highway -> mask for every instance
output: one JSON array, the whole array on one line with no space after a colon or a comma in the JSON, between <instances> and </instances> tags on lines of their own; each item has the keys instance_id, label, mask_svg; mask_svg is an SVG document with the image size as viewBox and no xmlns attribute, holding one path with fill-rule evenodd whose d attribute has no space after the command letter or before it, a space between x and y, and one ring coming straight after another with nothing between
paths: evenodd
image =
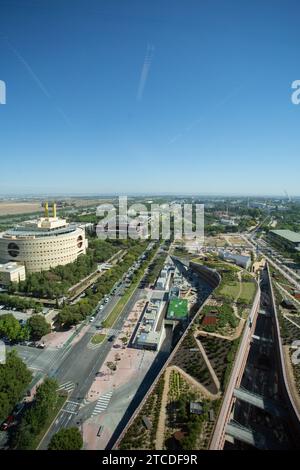
<instances>
[{"instance_id":1,"label":"highway","mask_svg":"<svg viewBox=\"0 0 300 470\"><path fill-rule=\"evenodd\" d=\"M99 348L89 349L88 345L93 335L98 331L95 327L99 320L101 320L106 312L103 310L95 320L95 325L91 326L88 331L77 344L75 344L69 353L55 371L50 374L53 378L57 379L60 384L67 384L67 386L74 386L68 397L68 401L40 445L40 449L46 449L53 434L63 427L74 425L78 422L77 414L94 380L96 372L100 369L106 357L113 345L113 341L109 342L106 338ZM137 289L126 305L113 327L116 332L122 330L123 324L136 301L143 297L145 293L143 289ZM111 302L110 309L117 303L117 293L115 297Z\"/></svg>"},{"instance_id":2,"label":"highway","mask_svg":"<svg viewBox=\"0 0 300 470\"><path fill-rule=\"evenodd\" d=\"M49 443L53 434L62 428L67 426L78 425L90 417L95 405L87 402L86 396L95 378L95 374L99 371L114 343L113 341L108 341L109 335L99 347L93 348L89 347L91 339L97 331L97 326L101 326L101 322L106 318L116 305L120 299L123 293L124 286L121 284L110 298L109 302L104 306L103 310L98 311L94 321L84 335L70 350L63 360L51 369L48 374L57 380L61 385L61 389L65 388L69 395L66 403L40 444L39 449L47 449ZM121 331L125 321L136 302L147 295L147 291L137 286L109 333L117 335Z\"/></svg>"},{"instance_id":3,"label":"highway","mask_svg":"<svg viewBox=\"0 0 300 470\"><path fill-rule=\"evenodd\" d=\"M283 385L280 380L280 365L278 361L278 356L276 352L276 339L274 316L271 305L271 299L269 287L267 279L267 271L265 270L262 275L261 288L261 300L260 311L266 313L259 313L255 329L255 338L263 338L268 341L254 339L251 345L245 369L241 383L241 388L262 397L264 401L270 400L278 406L278 410L286 410L286 414L287 418L260 408L238 398L236 399L231 419L233 423L237 423L243 427L250 430L254 435L263 437L263 448L268 449L289 449L298 448L290 429L287 408L283 392ZM240 449L244 450L249 448L249 443L244 442L242 434L240 441L236 435L234 443L226 443L224 449ZM258 447L262 445L262 442L257 442Z\"/></svg>"},{"instance_id":4,"label":"highway","mask_svg":"<svg viewBox=\"0 0 300 470\"><path fill-rule=\"evenodd\" d=\"M300 290L300 284L299 282L300 276L295 272L283 263L277 261L271 253L275 250L270 246L263 240L255 239L253 235L249 236L247 235L243 235L244 240L250 244L254 248L258 250L263 254L264 258L280 272L297 290Z\"/></svg>"}]
</instances>

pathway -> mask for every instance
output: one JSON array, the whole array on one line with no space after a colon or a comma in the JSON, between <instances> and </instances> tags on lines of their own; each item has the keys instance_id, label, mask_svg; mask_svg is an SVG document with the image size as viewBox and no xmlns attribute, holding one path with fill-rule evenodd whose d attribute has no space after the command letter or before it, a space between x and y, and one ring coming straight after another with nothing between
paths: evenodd
<instances>
[{"instance_id":1,"label":"pathway","mask_svg":"<svg viewBox=\"0 0 300 470\"><path fill-rule=\"evenodd\" d=\"M211 364L209 359L201 342L198 338L194 335L195 340L203 358L206 365L210 373L212 379L218 391L220 390L220 383L218 378Z\"/></svg>"},{"instance_id":2,"label":"pathway","mask_svg":"<svg viewBox=\"0 0 300 470\"><path fill-rule=\"evenodd\" d=\"M162 396L161 405L159 416L159 419L157 428L155 444L155 449L158 450L163 450L164 445L165 425L167 416L166 415L166 410L168 401L169 387L170 376L171 372L171 368L167 367L164 378L164 387Z\"/></svg>"}]
</instances>

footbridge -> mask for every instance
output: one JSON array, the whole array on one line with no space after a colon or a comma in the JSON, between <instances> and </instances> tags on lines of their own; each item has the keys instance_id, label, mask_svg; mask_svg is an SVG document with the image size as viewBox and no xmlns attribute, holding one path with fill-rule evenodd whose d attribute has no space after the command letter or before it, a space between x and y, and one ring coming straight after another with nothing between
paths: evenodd
<instances>
[{"instance_id":1,"label":"footbridge","mask_svg":"<svg viewBox=\"0 0 300 470\"><path fill-rule=\"evenodd\" d=\"M246 427L235 421L231 420L226 427L226 435L261 450L278 450L280 446L278 442L277 442L269 436L251 428Z\"/></svg>"},{"instance_id":2,"label":"footbridge","mask_svg":"<svg viewBox=\"0 0 300 470\"><path fill-rule=\"evenodd\" d=\"M249 391L242 387L238 388L235 388L233 393L234 397L249 404L261 409L265 411L274 416L281 417L287 417L287 412L282 406L282 405L271 399L267 398L255 393Z\"/></svg>"}]
</instances>

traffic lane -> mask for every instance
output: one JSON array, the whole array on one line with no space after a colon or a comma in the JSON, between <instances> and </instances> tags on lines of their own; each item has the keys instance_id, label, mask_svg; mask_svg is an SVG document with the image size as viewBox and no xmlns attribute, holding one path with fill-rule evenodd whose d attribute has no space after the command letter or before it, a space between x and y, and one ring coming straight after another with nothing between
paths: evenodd
<instances>
[{"instance_id":1,"label":"traffic lane","mask_svg":"<svg viewBox=\"0 0 300 470\"><path fill-rule=\"evenodd\" d=\"M56 376L61 383L70 380L75 382L75 389L70 395L68 400L80 403L84 400L95 378L95 374L102 366L110 350L113 346L113 342L104 341L99 348L92 350L86 347L92 335L86 333L84 337L73 348L71 352L64 362L63 367L61 366ZM144 289L137 288L125 306L121 314L113 326L116 329L120 329L136 301L138 301L145 293ZM53 434L66 425L66 419L64 416L65 411L61 411L58 417L58 422L51 427L46 437L42 443L41 448L47 448ZM67 419L67 425L77 424L78 418L76 414ZM86 363L84 367L82 363L84 359Z\"/></svg>"},{"instance_id":2,"label":"traffic lane","mask_svg":"<svg viewBox=\"0 0 300 470\"><path fill-rule=\"evenodd\" d=\"M106 307L102 311L98 313L88 330L78 343L73 346L69 353L59 365L53 375L55 375L59 382L70 380L76 380L76 374L79 374L80 377L83 372L84 367L88 366L89 361L93 361L93 359L99 349L95 350L88 349L87 347L93 335L98 331L96 327L98 322L109 314L120 298L116 295L108 302Z\"/></svg>"}]
</instances>

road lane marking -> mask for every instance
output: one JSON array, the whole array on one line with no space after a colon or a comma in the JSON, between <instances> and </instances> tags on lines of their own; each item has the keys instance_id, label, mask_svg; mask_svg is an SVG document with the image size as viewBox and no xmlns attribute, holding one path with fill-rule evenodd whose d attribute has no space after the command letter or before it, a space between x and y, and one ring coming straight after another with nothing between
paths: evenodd
<instances>
[{"instance_id":1,"label":"road lane marking","mask_svg":"<svg viewBox=\"0 0 300 470\"><path fill-rule=\"evenodd\" d=\"M113 392L112 390L103 395L97 400L92 416L95 416L100 413L107 409L108 406L111 399L111 397Z\"/></svg>"}]
</instances>

